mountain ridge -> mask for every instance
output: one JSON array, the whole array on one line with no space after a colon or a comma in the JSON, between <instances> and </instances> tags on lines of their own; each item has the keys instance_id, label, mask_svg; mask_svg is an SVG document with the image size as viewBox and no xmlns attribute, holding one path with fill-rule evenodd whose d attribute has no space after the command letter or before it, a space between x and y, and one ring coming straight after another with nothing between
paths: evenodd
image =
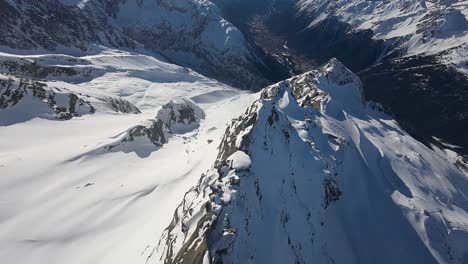
<instances>
[{"instance_id":1,"label":"mountain ridge","mask_svg":"<svg viewBox=\"0 0 468 264\"><path fill-rule=\"evenodd\" d=\"M226 131L213 169L203 173L197 186L188 191L174 214L173 220L162 236L158 245L147 263L154 263L152 259L159 259L165 263L234 263L238 262L279 263L343 262L352 263L411 263L423 261L427 263L463 263L466 252L453 239L467 239L467 223L450 227L457 229L457 234L433 232L432 228L440 229L437 218L427 206L435 202L430 195L422 195L432 184L415 183L413 177L429 178L423 174L406 171L413 166L421 171L436 171L431 162L445 167L450 173L445 186L453 186L457 197L460 214L456 221L462 221L467 204L463 198L467 190L458 189L455 185L466 186L466 176L443 158L432 156L432 151L409 136L383 114L368 109L362 101L359 79L336 60L331 60L322 70L309 72L266 88L259 99L238 119L234 120ZM415 156L398 156L395 147L404 152L398 141L405 142ZM450 223L450 209L439 202L437 212ZM445 242L434 244L421 237L432 237ZM386 137L391 136L396 138L389 146ZM265 164L275 163L274 170ZM399 255L388 250L391 246ZM357 100L346 101L354 95ZM383 235L387 242L380 240Z\"/></svg>"}]
</instances>

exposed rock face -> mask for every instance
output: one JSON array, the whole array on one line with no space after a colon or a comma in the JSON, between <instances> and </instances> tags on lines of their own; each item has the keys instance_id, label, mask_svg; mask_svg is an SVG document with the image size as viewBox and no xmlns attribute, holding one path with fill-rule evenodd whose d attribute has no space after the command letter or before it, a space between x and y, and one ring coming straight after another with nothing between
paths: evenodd
<instances>
[{"instance_id":1,"label":"exposed rock face","mask_svg":"<svg viewBox=\"0 0 468 264\"><path fill-rule=\"evenodd\" d=\"M101 70L84 65L81 67L72 67L56 65L47 65L37 61L23 58L0 58L0 73L9 74L20 78L24 78L36 80L67 80L71 82L78 80L88 80L99 74Z\"/></svg>"},{"instance_id":2,"label":"exposed rock face","mask_svg":"<svg viewBox=\"0 0 468 264\"><path fill-rule=\"evenodd\" d=\"M132 128L127 131L127 135L123 138L121 142L130 142L135 141L135 138L140 137L147 137L150 141L152 143L157 146L161 146L168 143L169 132L166 127L164 123L160 120L151 120L145 125L139 125Z\"/></svg>"},{"instance_id":3,"label":"exposed rock face","mask_svg":"<svg viewBox=\"0 0 468 264\"><path fill-rule=\"evenodd\" d=\"M39 0L35 1L23 0L0 0L0 46L5 46L15 49L20 49L24 50L40 48L52 51L56 50L61 47L73 47L84 51L89 49L91 44L101 44L116 47L135 47L135 42L116 30L110 25L86 16L81 10L76 7L71 7L65 6L56 0Z\"/></svg>"},{"instance_id":4,"label":"exposed rock face","mask_svg":"<svg viewBox=\"0 0 468 264\"><path fill-rule=\"evenodd\" d=\"M361 84L359 78L339 61L335 58L332 58L329 62L325 67L324 72L326 77L329 82L334 84L337 85L342 86L350 84L354 85L360 88Z\"/></svg>"},{"instance_id":5,"label":"exposed rock face","mask_svg":"<svg viewBox=\"0 0 468 264\"><path fill-rule=\"evenodd\" d=\"M160 120L167 126L170 131L174 133L178 133L178 131L183 131L192 130L198 127L201 119L205 119L205 114L203 110L191 100L183 98L176 98L161 107L157 114L155 118Z\"/></svg>"},{"instance_id":6,"label":"exposed rock face","mask_svg":"<svg viewBox=\"0 0 468 264\"><path fill-rule=\"evenodd\" d=\"M121 98L110 97L106 97L102 99L102 100L108 104L114 112L129 113L137 114L141 113L139 109L134 105L128 101Z\"/></svg>"},{"instance_id":7,"label":"exposed rock face","mask_svg":"<svg viewBox=\"0 0 468 264\"><path fill-rule=\"evenodd\" d=\"M461 224L456 214L465 214L468 204L464 198L468 191L466 187L467 177L453 165L409 136L384 114L366 108L362 101L359 79L351 74L340 62L333 60L318 71L312 71L266 88L259 99L240 117L227 128L213 169L202 175L197 185L185 194L183 201L175 211L173 220L164 233L148 262L181 263L391 263L465 263L467 250L463 246L468 237L468 223ZM457 207L447 206L432 196L433 192L452 198ZM437 174L442 170L447 177L428 177L426 173ZM450 191L437 187L438 180L440 185L455 187ZM457 234L445 230L453 229L457 228ZM389 142L388 137L394 137L395 141Z\"/></svg>"},{"instance_id":8,"label":"exposed rock face","mask_svg":"<svg viewBox=\"0 0 468 264\"><path fill-rule=\"evenodd\" d=\"M107 97L101 98L79 93L63 88L52 87L43 82L9 76L4 76L0 75L0 116L2 116L0 124L7 125L20 121L24 121L36 117L51 119L68 120L74 117L95 113L96 109L96 105L100 105L99 110L111 109L111 111L127 113L140 113L137 107L125 100L118 98Z\"/></svg>"},{"instance_id":9,"label":"exposed rock face","mask_svg":"<svg viewBox=\"0 0 468 264\"><path fill-rule=\"evenodd\" d=\"M8 79L0 79L0 109L5 109L14 107L20 104L22 108L27 108L19 113L21 116L21 112L28 112L33 113L41 110L37 109L27 109L30 101L33 100L48 106L50 112L41 113L37 113L38 117L42 114L49 115L58 119L67 120L76 116L80 116L84 114L91 114L95 112L95 108L91 104L85 97L71 92L49 87L45 83L20 79L6 78ZM23 101L28 101L23 106L22 103Z\"/></svg>"},{"instance_id":10,"label":"exposed rock face","mask_svg":"<svg viewBox=\"0 0 468 264\"><path fill-rule=\"evenodd\" d=\"M136 1L114 0L67 1L49 0L31 1L19 0L1 0L0 5L1 9L0 28L0 46L18 50L44 49L50 51L71 53L92 51L95 45L123 48L142 48L162 54L173 62L193 69L203 74L240 88L257 90L274 81L286 76L286 70L272 57L267 55L250 41L234 26L222 18L217 7L207 0L185 0L181 1L151 0Z\"/></svg>"},{"instance_id":11,"label":"exposed rock face","mask_svg":"<svg viewBox=\"0 0 468 264\"><path fill-rule=\"evenodd\" d=\"M116 144L112 144L106 147L109 151L119 145L135 141L138 139L147 139L158 148L169 142L169 139L175 134L182 134L190 132L198 128L201 120L205 118L205 114L203 110L191 100L183 98L176 98L164 105L162 107L158 112L155 119L148 120L143 124L135 126L126 131L124 137Z\"/></svg>"}]
</instances>

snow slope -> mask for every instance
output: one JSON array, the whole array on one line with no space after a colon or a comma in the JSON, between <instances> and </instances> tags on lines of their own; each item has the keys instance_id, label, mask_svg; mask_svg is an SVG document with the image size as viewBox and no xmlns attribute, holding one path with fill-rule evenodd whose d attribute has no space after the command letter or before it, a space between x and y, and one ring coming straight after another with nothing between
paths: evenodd
<instances>
[{"instance_id":1,"label":"snow slope","mask_svg":"<svg viewBox=\"0 0 468 264\"><path fill-rule=\"evenodd\" d=\"M259 99L242 115L231 123L223 138L218 156L213 168L202 175L197 185L188 191L150 259L150 263L275 263L466 263L468 235L468 176L441 155L421 144L402 130L393 119L363 103L359 78L334 59L318 71L312 71L266 88Z\"/></svg>"},{"instance_id":2,"label":"snow slope","mask_svg":"<svg viewBox=\"0 0 468 264\"><path fill-rule=\"evenodd\" d=\"M82 77L65 76L58 74L50 74L40 80L35 81L61 91L71 91L81 94L96 107L95 113L78 115L66 121L38 114L44 108L48 114L49 105L29 93L15 105L5 109L0 109L0 120L14 116L17 121L0 125L0 259L6 263L33 263L39 261L47 263L145 263L148 254L145 249L152 246L154 236L161 233L169 221L173 211L186 189L195 184L200 174L214 162L225 124L251 104L255 97L200 75L188 69L163 62L146 55L110 49L104 49L95 55L79 57L58 54L24 55L2 54L2 61L35 61L39 68L56 67L87 68L100 73ZM160 107L176 97L191 99L207 114L195 130L175 135L161 148L148 141L136 140L123 149L109 151L99 151L102 147L120 140L129 128L142 124L155 117ZM137 106L141 113L125 113L114 111L111 106L97 99L108 97L117 98ZM17 72L8 73L4 70L2 77L28 79ZM0 95L5 91L0 86Z\"/></svg>"}]
</instances>

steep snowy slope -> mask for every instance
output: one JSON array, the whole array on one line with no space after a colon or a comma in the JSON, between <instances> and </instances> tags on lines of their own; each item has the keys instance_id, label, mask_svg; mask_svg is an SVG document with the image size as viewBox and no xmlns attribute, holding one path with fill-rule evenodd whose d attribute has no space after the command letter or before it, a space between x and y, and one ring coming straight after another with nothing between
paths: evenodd
<instances>
[{"instance_id":1,"label":"steep snowy slope","mask_svg":"<svg viewBox=\"0 0 468 264\"><path fill-rule=\"evenodd\" d=\"M362 99L360 79L336 60L332 60L320 70L309 72L266 88L258 101L228 127L221 143L218 156L213 168L202 175L197 185L188 191L150 259L150 263L279 263L466 263L468 236L468 177L446 159L415 140L399 127L395 121L365 105Z\"/></svg>"}]
</instances>

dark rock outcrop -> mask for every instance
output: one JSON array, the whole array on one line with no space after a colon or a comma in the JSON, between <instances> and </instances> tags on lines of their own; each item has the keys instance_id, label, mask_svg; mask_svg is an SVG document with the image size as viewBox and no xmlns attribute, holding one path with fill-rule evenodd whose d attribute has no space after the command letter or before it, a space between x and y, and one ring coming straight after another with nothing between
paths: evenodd
<instances>
[{"instance_id":1,"label":"dark rock outcrop","mask_svg":"<svg viewBox=\"0 0 468 264\"><path fill-rule=\"evenodd\" d=\"M155 118L146 121L142 124L133 127L124 132L124 136L116 143L111 144L105 147L106 150L114 150L116 147L125 145L138 140L147 140L157 147L161 147L169 142L169 139L176 134L182 134L190 132L198 128L200 124L201 120L205 118L205 114L203 110L192 101L188 99L180 98L176 98L161 107Z\"/></svg>"},{"instance_id":2,"label":"dark rock outcrop","mask_svg":"<svg viewBox=\"0 0 468 264\"><path fill-rule=\"evenodd\" d=\"M44 83L36 81L32 81L24 79L13 79L0 79L0 110L14 107L21 104L22 100L35 100L39 103L43 103L49 107L51 113L56 119L67 120L85 114L91 114L95 112L95 108L91 104L85 97L72 92L61 89L50 87ZM21 113L26 112L31 113L35 113L37 109L29 109L27 104L22 108L26 108ZM40 116L48 113L36 113Z\"/></svg>"}]
</instances>

